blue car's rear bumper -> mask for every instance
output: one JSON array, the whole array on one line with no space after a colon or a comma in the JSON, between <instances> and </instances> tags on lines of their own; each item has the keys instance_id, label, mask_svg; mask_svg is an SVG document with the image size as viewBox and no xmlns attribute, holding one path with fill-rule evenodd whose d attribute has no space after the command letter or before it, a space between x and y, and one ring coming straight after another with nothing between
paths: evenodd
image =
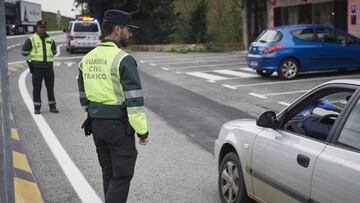
<instances>
[{"instance_id":1,"label":"blue car's rear bumper","mask_svg":"<svg viewBox=\"0 0 360 203\"><path fill-rule=\"evenodd\" d=\"M278 64L274 57L268 56L256 55L248 54L247 57L247 66L255 70L276 71L278 68Z\"/></svg>"}]
</instances>

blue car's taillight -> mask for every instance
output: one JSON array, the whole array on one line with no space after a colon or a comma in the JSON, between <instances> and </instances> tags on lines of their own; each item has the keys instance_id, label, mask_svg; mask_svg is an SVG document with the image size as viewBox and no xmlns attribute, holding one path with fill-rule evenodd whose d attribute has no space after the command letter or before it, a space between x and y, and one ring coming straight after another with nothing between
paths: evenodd
<instances>
[{"instance_id":1,"label":"blue car's taillight","mask_svg":"<svg viewBox=\"0 0 360 203\"><path fill-rule=\"evenodd\" d=\"M282 44L277 44L275 45L265 49L264 54L270 54L284 47Z\"/></svg>"}]
</instances>

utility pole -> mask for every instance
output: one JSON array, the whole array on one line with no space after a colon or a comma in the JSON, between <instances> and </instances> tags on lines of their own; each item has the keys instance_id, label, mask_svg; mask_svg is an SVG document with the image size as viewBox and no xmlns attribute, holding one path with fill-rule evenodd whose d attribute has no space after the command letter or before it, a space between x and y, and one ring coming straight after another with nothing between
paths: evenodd
<instances>
[{"instance_id":1,"label":"utility pole","mask_svg":"<svg viewBox=\"0 0 360 203\"><path fill-rule=\"evenodd\" d=\"M1 101L1 112L0 116L1 122L0 149L0 177L1 185L0 202L9 203L15 202L14 197L14 180L13 173L12 150L12 145L10 125L10 114L9 91L9 85L7 53L6 25L5 22L5 5L4 0L0 0L0 67Z\"/></svg>"}]
</instances>

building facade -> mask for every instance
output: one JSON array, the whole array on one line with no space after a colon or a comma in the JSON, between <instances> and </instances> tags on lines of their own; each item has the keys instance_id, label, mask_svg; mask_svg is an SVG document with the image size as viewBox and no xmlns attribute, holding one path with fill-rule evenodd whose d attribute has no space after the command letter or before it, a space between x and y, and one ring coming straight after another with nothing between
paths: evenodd
<instances>
[{"instance_id":1,"label":"building facade","mask_svg":"<svg viewBox=\"0 0 360 203\"><path fill-rule=\"evenodd\" d=\"M244 42L251 43L264 29L279 26L301 24L315 24L330 25L345 31L356 36L360 36L360 0L243 0L243 16L244 20L243 23L247 22L247 29L244 30Z\"/></svg>"}]
</instances>

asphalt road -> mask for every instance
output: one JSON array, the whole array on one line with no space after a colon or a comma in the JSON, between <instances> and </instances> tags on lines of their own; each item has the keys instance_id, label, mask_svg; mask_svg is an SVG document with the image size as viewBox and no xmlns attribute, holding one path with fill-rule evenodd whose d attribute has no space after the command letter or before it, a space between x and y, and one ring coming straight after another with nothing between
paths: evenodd
<instances>
[{"instance_id":1,"label":"asphalt road","mask_svg":"<svg viewBox=\"0 0 360 203\"><path fill-rule=\"evenodd\" d=\"M212 155L213 144L222 124L230 120L242 118L254 118L260 113L267 110L279 111L309 89L329 80L340 78L360 78L358 71L306 74L293 81L281 81L276 77L262 78L246 67L243 52L222 53L192 53L186 54L138 52L132 54L138 63L145 94L145 104L149 118L150 142L148 146L138 146L139 153L134 177L129 196L129 202L219 202L217 191L217 164ZM61 145L97 195L103 199L101 173L92 139L84 137L80 127L84 117L78 99L76 79L78 73L77 64L83 53L68 55L62 45L60 55L54 64L56 78L55 92L60 114L50 114L48 109L45 89L42 94L43 102L42 115ZM74 189L72 181L64 171L62 163L45 140L41 130L36 124L25 104L19 89L19 78L25 68L18 64L12 68L15 72L10 77L12 110L26 152L45 202L80 202L79 192ZM11 47L9 51L9 62L24 60L20 55L20 47ZM23 38L7 40L10 46L22 43ZM25 83L29 93L32 89L30 75L27 75ZM56 36L57 45L64 43L64 35Z\"/></svg>"}]
</instances>

